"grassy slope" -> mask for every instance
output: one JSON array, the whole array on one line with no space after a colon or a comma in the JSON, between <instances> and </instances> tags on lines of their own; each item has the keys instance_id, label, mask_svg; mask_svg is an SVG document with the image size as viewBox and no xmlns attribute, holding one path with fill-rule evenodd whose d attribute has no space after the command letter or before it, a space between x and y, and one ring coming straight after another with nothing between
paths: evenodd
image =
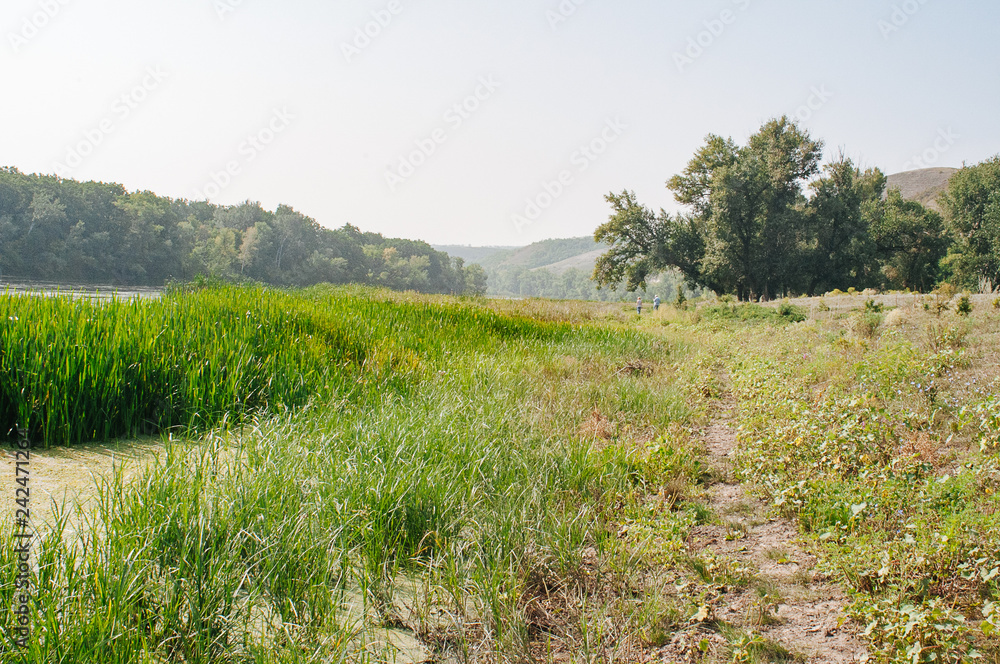
<instances>
[{"instance_id":1,"label":"grassy slope","mask_svg":"<svg viewBox=\"0 0 1000 664\"><path fill-rule=\"evenodd\" d=\"M572 269L580 270L588 274L592 274L597 261L607 250L607 248L600 248L552 263L536 269L542 269L547 270L556 274L561 274L566 271Z\"/></svg>"},{"instance_id":2,"label":"grassy slope","mask_svg":"<svg viewBox=\"0 0 1000 664\"><path fill-rule=\"evenodd\" d=\"M488 270L515 267L520 267L530 269L542 268L593 251L599 247L594 241L592 237L581 237L579 238L553 239L537 242L525 247L518 248L492 254L479 261L482 266Z\"/></svg>"},{"instance_id":3,"label":"grassy slope","mask_svg":"<svg viewBox=\"0 0 1000 664\"><path fill-rule=\"evenodd\" d=\"M497 253L517 251L518 247L508 246L488 246L482 247L459 245L434 245L433 248L438 251L443 251L453 257L460 257L467 263L478 263L480 264L490 256Z\"/></svg>"}]
</instances>

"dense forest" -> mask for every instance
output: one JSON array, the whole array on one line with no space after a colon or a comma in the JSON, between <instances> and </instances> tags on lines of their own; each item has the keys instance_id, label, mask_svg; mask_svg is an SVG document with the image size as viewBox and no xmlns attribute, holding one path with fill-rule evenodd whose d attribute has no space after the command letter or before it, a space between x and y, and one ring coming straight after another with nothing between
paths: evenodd
<instances>
[{"instance_id":1,"label":"dense forest","mask_svg":"<svg viewBox=\"0 0 1000 664\"><path fill-rule=\"evenodd\" d=\"M358 283L429 293L482 294L486 288L486 276L482 268L435 250L425 242L388 238L347 225L332 231L286 205L269 212L253 201L234 206L165 198L149 192L128 192L119 184L83 182L51 176L23 174L11 167L0 169L0 278L130 286L160 286L172 280L189 280L201 275L233 280L252 280L280 286L304 286L320 283Z\"/></svg>"},{"instance_id":2,"label":"dense forest","mask_svg":"<svg viewBox=\"0 0 1000 664\"><path fill-rule=\"evenodd\" d=\"M629 289L642 287L648 278L670 267L679 270L690 284L751 300L852 288L864 289L929 291L944 281L968 290L990 290L1000 284L1000 156L956 172L940 200L941 214L916 201L904 200L898 190L887 188L887 177L877 167L862 171L845 155L821 168L822 144L785 117L767 122L745 145L711 134L684 170L666 183L686 212L678 215L655 213L639 203L631 191L606 196L613 210L609 220L596 231L595 239L613 246L597 263L594 277L604 285L626 284Z\"/></svg>"}]
</instances>

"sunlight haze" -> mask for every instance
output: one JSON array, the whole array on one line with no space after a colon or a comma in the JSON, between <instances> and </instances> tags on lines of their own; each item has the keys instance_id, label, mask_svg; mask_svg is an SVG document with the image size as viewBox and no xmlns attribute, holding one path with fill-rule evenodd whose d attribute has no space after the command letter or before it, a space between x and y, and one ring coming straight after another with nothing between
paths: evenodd
<instances>
[{"instance_id":1,"label":"sunlight haze","mask_svg":"<svg viewBox=\"0 0 1000 664\"><path fill-rule=\"evenodd\" d=\"M1000 49L995 38L1000 8L994 1L726 0L714 2L571 0L482 2L383 0L332 3L304 0L184 0L154 3L118 0L7 0L0 9L0 61L8 92L0 108L3 130L0 165L77 179L120 182L128 189L225 204L258 199L268 210L285 203L331 228L351 223L367 231L448 244L523 245L545 238L589 235L609 216L604 194L631 188L646 206L678 209L663 183L682 168L709 132L744 140L768 118L788 114L825 143L827 159L842 150L862 166L877 166L886 172L981 162L1000 151L1000 128L994 118L1000 102Z\"/></svg>"}]
</instances>

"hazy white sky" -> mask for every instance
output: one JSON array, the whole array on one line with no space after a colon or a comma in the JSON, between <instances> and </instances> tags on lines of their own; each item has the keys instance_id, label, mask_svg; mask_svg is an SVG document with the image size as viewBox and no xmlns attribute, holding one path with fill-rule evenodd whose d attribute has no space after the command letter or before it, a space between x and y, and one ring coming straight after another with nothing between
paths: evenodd
<instances>
[{"instance_id":1,"label":"hazy white sky","mask_svg":"<svg viewBox=\"0 0 1000 664\"><path fill-rule=\"evenodd\" d=\"M589 235L609 214L603 194L629 187L650 207L677 209L663 182L681 169L710 131L743 140L767 119L788 113L835 153L842 148L864 166L879 166L886 172L978 162L1000 152L1000 39L1000 4L994 0L616 0L4 0L0 6L0 66L4 81L0 115L0 165L79 179L121 182L128 189L225 204L258 199L267 209L286 203L332 228L349 222L367 230L439 243L526 244L543 238Z\"/></svg>"}]
</instances>

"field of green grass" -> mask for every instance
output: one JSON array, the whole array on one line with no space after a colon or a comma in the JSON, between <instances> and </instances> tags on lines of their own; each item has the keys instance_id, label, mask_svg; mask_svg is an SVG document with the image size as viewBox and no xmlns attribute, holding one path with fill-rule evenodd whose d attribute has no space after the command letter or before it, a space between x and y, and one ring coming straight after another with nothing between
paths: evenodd
<instances>
[{"instance_id":1,"label":"field of green grass","mask_svg":"<svg viewBox=\"0 0 1000 664\"><path fill-rule=\"evenodd\" d=\"M794 523L823 576L844 589L844 626L869 645L870 662L996 662L1000 565L1000 396L1000 310L979 302L969 316L917 308L843 307L833 310L712 303L638 316L626 304L458 299L349 288L290 291L224 287L167 292L160 300L103 302L0 295L0 426L29 439L40 456L48 446L139 434L162 437L164 449L137 478L117 472L98 478L97 502L83 510L61 505L33 542L31 638L26 649L14 646L17 563L15 528L7 522L0 536L1 662L207 662L807 661L793 644L772 643L766 627L781 621L769 608L782 602L762 573L692 548L693 534L723 521L708 496L720 482L741 483L771 517ZM733 414L738 443L730 472L715 464L702 434L723 409ZM756 613L725 617L726 598L756 592Z\"/></svg>"}]
</instances>

